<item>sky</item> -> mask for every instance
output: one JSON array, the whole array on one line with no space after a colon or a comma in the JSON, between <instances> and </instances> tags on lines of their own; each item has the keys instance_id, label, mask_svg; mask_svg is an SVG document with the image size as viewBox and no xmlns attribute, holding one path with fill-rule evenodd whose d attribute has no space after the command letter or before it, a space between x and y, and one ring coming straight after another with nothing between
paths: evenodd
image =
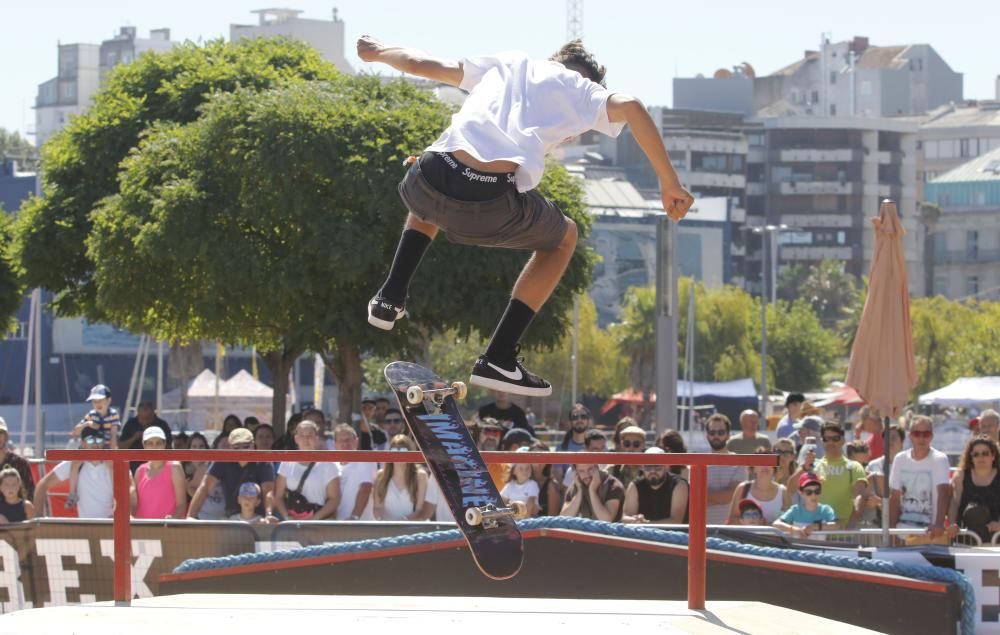
<instances>
[{"instance_id":1,"label":"sky","mask_svg":"<svg viewBox=\"0 0 1000 635\"><path fill-rule=\"evenodd\" d=\"M955 71L963 73L965 98L993 99L1000 58L995 45L1000 17L1000 4L979 0L921 1L840 0L825 2L705 0L683 3L666 0L584 0L583 31L585 44L608 69L608 88L637 96L648 105L672 105L671 78L704 75L748 61L762 76L800 59L806 49L817 49L823 32L836 41L867 35L873 45L931 44ZM62 0L3 0L0 24L0 127L25 133L34 130L33 104L39 84L57 75L57 43L96 43L112 37L120 26L133 26L146 38L150 29L168 27L173 40L227 38L230 23L257 23L251 10L276 6L304 10L303 18L329 19L334 6L345 23L347 59L358 69L391 73L385 66L363 64L354 53L354 41L364 33L392 43L421 49L440 57L453 58L515 49L546 58L566 40L566 0L510 0L500 3L443 1L359 0L285 0L286 4L268 4L266 0L171 0L167 2L108 0L89 2Z\"/></svg>"}]
</instances>

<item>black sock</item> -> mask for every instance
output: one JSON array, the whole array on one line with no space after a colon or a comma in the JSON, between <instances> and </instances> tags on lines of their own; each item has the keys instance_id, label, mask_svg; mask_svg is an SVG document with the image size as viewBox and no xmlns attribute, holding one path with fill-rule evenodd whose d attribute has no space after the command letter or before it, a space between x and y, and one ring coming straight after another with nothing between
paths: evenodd
<instances>
[{"instance_id":1,"label":"black sock","mask_svg":"<svg viewBox=\"0 0 1000 635\"><path fill-rule=\"evenodd\" d=\"M431 238L425 234L415 229L405 229L402 233L388 276L381 290L382 295L387 299L401 305L406 299L410 282L423 256L431 242Z\"/></svg>"},{"instance_id":2,"label":"black sock","mask_svg":"<svg viewBox=\"0 0 1000 635\"><path fill-rule=\"evenodd\" d=\"M508 364L513 362L516 355L515 351L517 344L536 313L531 308L519 300L512 298L509 303L491 339L485 354L490 360L503 364Z\"/></svg>"}]
</instances>

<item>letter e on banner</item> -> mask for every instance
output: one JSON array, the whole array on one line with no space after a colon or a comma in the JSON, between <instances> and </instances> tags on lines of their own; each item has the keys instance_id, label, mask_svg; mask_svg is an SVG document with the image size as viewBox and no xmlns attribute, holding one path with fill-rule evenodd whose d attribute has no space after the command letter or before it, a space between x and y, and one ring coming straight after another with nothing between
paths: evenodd
<instances>
[{"instance_id":1,"label":"letter e on banner","mask_svg":"<svg viewBox=\"0 0 1000 635\"><path fill-rule=\"evenodd\" d=\"M36 552L45 559L50 592L50 599L44 606L61 606L69 603L66 592L70 588L76 589L80 587L79 571L73 570L67 570L63 568L63 557L73 558L78 564L91 564L91 555L89 541L85 539L39 539L35 541ZM95 595L81 593L79 599L81 603L96 602Z\"/></svg>"}]
</instances>

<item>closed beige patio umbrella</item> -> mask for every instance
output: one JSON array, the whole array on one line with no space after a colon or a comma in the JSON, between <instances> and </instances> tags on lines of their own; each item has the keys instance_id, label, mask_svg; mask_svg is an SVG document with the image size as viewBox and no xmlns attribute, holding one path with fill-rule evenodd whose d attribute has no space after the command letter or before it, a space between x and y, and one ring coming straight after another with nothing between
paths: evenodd
<instances>
[{"instance_id":1,"label":"closed beige patio umbrella","mask_svg":"<svg viewBox=\"0 0 1000 635\"><path fill-rule=\"evenodd\" d=\"M891 466L889 417L897 416L908 401L910 393L918 381L913 352L907 273L902 240L905 232L900 221L895 202L887 199L881 203L879 217L872 220L875 231L875 249L871 266L868 293L853 345L845 383L856 391L883 419L884 428L883 433L885 452L885 485L883 494L883 542L888 544L888 482Z\"/></svg>"}]
</instances>

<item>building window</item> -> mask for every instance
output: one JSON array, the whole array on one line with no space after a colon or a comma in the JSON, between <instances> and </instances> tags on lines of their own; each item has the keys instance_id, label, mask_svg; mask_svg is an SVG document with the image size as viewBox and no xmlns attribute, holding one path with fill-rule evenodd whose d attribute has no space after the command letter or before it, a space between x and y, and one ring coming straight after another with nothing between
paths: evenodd
<instances>
[{"instance_id":1,"label":"building window","mask_svg":"<svg viewBox=\"0 0 1000 635\"><path fill-rule=\"evenodd\" d=\"M836 104L830 104L830 115L835 117L837 113L836 108Z\"/></svg>"},{"instance_id":2,"label":"building window","mask_svg":"<svg viewBox=\"0 0 1000 635\"><path fill-rule=\"evenodd\" d=\"M966 248L968 258L973 261L978 259L978 231L973 230L967 231Z\"/></svg>"},{"instance_id":3,"label":"building window","mask_svg":"<svg viewBox=\"0 0 1000 635\"><path fill-rule=\"evenodd\" d=\"M24 322L18 321L15 326L15 327L8 335L8 341L27 341L28 322Z\"/></svg>"},{"instance_id":4,"label":"building window","mask_svg":"<svg viewBox=\"0 0 1000 635\"><path fill-rule=\"evenodd\" d=\"M933 285L932 292L935 295L939 295L947 297L946 288L946 281L944 277L935 277L933 281Z\"/></svg>"},{"instance_id":5,"label":"building window","mask_svg":"<svg viewBox=\"0 0 1000 635\"><path fill-rule=\"evenodd\" d=\"M967 296L975 296L979 294L979 281L978 276L967 276L966 279L966 287L965 291Z\"/></svg>"},{"instance_id":6,"label":"building window","mask_svg":"<svg viewBox=\"0 0 1000 635\"><path fill-rule=\"evenodd\" d=\"M811 104L815 104L819 102L819 95L818 91L812 91L811 94Z\"/></svg>"},{"instance_id":7,"label":"building window","mask_svg":"<svg viewBox=\"0 0 1000 635\"><path fill-rule=\"evenodd\" d=\"M974 206L979 206L981 207L986 205L986 192L983 190L978 190L971 193L971 204Z\"/></svg>"},{"instance_id":8,"label":"building window","mask_svg":"<svg viewBox=\"0 0 1000 635\"><path fill-rule=\"evenodd\" d=\"M860 96L870 96L872 92L872 84L871 80L865 80L861 82L860 89Z\"/></svg>"},{"instance_id":9,"label":"building window","mask_svg":"<svg viewBox=\"0 0 1000 635\"><path fill-rule=\"evenodd\" d=\"M947 233L935 233L933 236L934 261L940 263L945 261L947 250Z\"/></svg>"},{"instance_id":10,"label":"building window","mask_svg":"<svg viewBox=\"0 0 1000 635\"><path fill-rule=\"evenodd\" d=\"M830 72L830 82L828 82L832 85L837 83L837 74L834 70L833 72Z\"/></svg>"},{"instance_id":11,"label":"building window","mask_svg":"<svg viewBox=\"0 0 1000 635\"><path fill-rule=\"evenodd\" d=\"M932 159L938 158L939 150L939 143L936 141L926 141L924 145L925 158Z\"/></svg>"}]
</instances>

